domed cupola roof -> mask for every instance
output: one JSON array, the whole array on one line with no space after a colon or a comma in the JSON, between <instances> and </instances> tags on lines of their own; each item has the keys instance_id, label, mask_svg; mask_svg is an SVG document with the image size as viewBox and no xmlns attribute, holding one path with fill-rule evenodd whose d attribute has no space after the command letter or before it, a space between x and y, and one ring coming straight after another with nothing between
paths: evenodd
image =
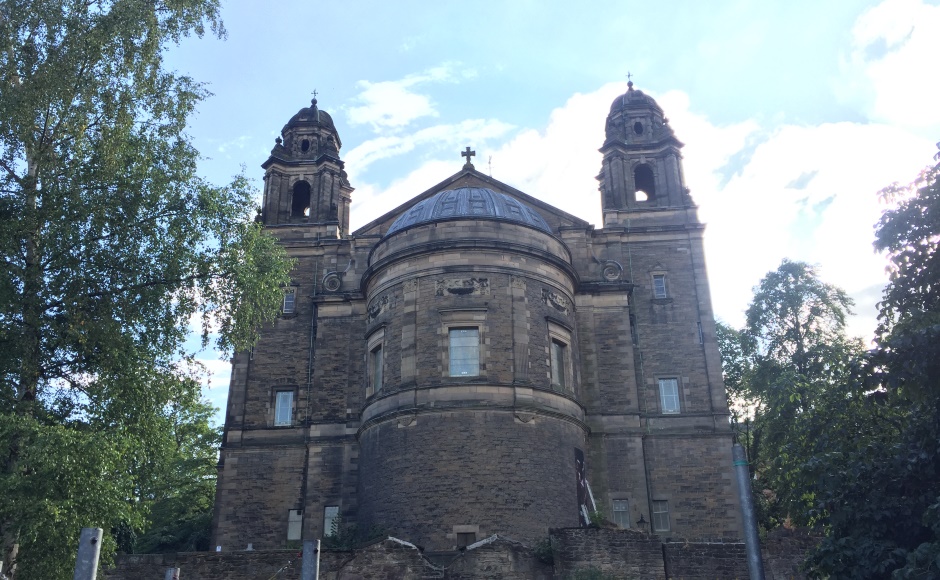
<instances>
[{"instance_id":1,"label":"domed cupola roof","mask_svg":"<svg viewBox=\"0 0 940 580\"><path fill-rule=\"evenodd\" d=\"M317 106L317 98L311 100L311 106L303 108L291 118L282 130L282 133L288 131L289 128L302 127L319 126L331 129L335 132L335 125L330 115L325 111L320 110Z\"/></svg>"},{"instance_id":2,"label":"domed cupola roof","mask_svg":"<svg viewBox=\"0 0 940 580\"><path fill-rule=\"evenodd\" d=\"M473 187L464 187L440 192L416 204L399 217L388 229L386 237L418 225L442 221L461 219L490 219L525 225L551 234L551 229L543 217L534 210L514 198L487 188Z\"/></svg>"},{"instance_id":3,"label":"domed cupola roof","mask_svg":"<svg viewBox=\"0 0 940 580\"><path fill-rule=\"evenodd\" d=\"M650 96L645 94L643 91L634 89L632 81L628 82L628 89L626 93L615 98L610 108L611 113L625 109L651 109L662 115L663 111L656 101Z\"/></svg>"},{"instance_id":4,"label":"domed cupola roof","mask_svg":"<svg viewBox=\"0 0 940 580\"><path fill-rule=\"evenodd\" d=\"M654 99L640 90L634 89L631 81L626 92L614 99L607 117L605 147L613 143L646 146L652 143L661 143L665 141L674 141L681 146L675 138L662 109Z\"/></svg>"}]
</instances>

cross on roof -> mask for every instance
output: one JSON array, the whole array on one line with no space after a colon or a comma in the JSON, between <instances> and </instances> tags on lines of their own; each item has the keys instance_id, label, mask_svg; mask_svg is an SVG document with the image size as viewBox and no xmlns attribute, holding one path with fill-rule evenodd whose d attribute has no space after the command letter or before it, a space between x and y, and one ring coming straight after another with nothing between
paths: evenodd
<instances>
[{"instance_id":1,"label":"cross on roof","mask_svg":"<svg viewBox=\"0 0 940 580\"><path fill-rule=\"evenodd\" d=\"M312 92L312 94L314 97L315 98L317 97L318 93L316 89L315 88Z\"/></svg>"},{"instance_id":2,"label":"cross on roof","mask_svg":"<svg viewBox=\"0 0 940 580\"><path fill-rule=\"evenodd\" d=\"M461 152L461 156L468 158L464 167L467 168L473 168L470 158L476 155L475 151L471 150L471 149L468 145L465 150L466 151Z\"/></svg>"}]
</instances>

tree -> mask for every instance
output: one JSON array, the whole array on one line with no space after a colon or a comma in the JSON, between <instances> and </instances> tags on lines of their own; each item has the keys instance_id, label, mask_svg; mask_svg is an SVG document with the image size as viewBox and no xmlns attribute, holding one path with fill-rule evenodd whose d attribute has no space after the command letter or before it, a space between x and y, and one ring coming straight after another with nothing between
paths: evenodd
<instances>
[{"instance_id":1,"label":"tree","mask_svg":"<svg viewBox=\"0 0 940 580\"><path fill-rule=\"evenodd\" d=\"M754 297L746 313L747 325L741 332L725 327L719 329L719 347L722 353L724 374L731 390L735 435L748 451L760 524L767 530L789 521L804 525L812 520L806 510L813 500L813 485L804 464L827 444L833 414L850 406L860 398L855 389L848 388L852 365L862 354L861 345L845 336L845 320L852 303L845 292L820 280L815 269L806 263L784 260L778 269L767 274L755 290Z\"/></svg>"},{"instance_id":2,"label":"tree","mask_svg":"<svg viewBox=\"0 0 940 580\"><path fill-rule=\"evenodd\" d=\"M275 316L291 265L280 248L251 219L254 212L251 185L241 176L225 187L216 187L197 177L198 155L185 134L186 119L207 91L192 79L162 69L163 47L190 34L223 33L217 0L3 0L0 4L0 290L0 498L0 531L8 550L17 545L18 576L37 578L68 577L79 527L141 528L159 463L167 415L177 404L198 411L198 382L179 369L190 320L200 320L204 345L213 327L219 330L218 347L227 352L250 345L260 324ZM104 544L106 557L116 544L110 534Z\"/></svg>"},{"instance_id":3,"label":"tree","mask_svg":"<svg viewBox=\"0 0 940 580\"><path fill-rule=\"evenodd\" d=\"M809 559L812 572L821 577L886 578L940 578L940 373L940 256L940 164L936 165L909 186L894 185L881 192L885 200L896 206L884 213L876 228L875 249L886 252L890 262L889 279L881 306L877 348L869 354L863 372L868 394L883 401L889 421L868 425L867 444L838 447L817 459L817 473L821 474L818 497L820 510L826 512L827 535Z\"/></svg>"}]
</instances>

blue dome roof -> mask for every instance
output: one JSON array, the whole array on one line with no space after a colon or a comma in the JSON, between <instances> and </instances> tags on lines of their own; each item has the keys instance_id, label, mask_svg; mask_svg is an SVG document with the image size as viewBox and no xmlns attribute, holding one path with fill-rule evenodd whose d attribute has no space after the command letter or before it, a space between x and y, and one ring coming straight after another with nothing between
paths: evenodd
<instances>
[{"instance_id":1,"label":"blue dome roof","mask_svg":"<svg viewBox=\"0 0 940 580\"><path fill-rule=\"evenodd\" d=\"M439 221L458 219L493 219L526 225L551 234L551 229L542 217L534 210L512 197L486 188L464 187L440 192L418 203L399 217L388 229L386 236L417 225Z\"/></svg>"}]
</instances>

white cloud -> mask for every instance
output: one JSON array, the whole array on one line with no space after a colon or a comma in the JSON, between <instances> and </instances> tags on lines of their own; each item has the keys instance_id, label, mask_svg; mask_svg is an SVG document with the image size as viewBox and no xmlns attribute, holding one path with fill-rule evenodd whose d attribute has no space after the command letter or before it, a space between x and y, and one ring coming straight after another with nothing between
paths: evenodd
<instances>
[{"instance_id":1,"label":"white cloud","mask_svg":"<svg viewBox=\"0 0 940 580\"><path fill-rule=\"evenodd\" d=\"M344 107L350 125L368 124L378 133L400 129L423 117L438 117L438 112L428 95L416 93L415 88L425 83L458 82L460 78L469 78L475 75L474 70L457 71L457 63L448 62L420 73L409 75L400 80L373 82L362 80L357 83L363 89L353 101L355 105Z\"/></svg>"},{"instance_id":2,"label":"white cloud","mask_svg":"<svg viewBox=\"0 0 940 580\"><path fill-rule=\"evenodd\" d=\"M512 125L497 120L479 119L463 120L456 124L435 125L406 135L393 135L381 136L365 142L351 150L344 158L351 170L359 173L364 172L369 165L378 160L411 152L419 145L432 145L440 148L469 143L482 143L502 136L513 129Z\"/></svg>"},{"instance_id":3,"label":"white cloud","mask_svg":"<svg viewBox=\"0 0 940 580\"><path fill-rule=\"evenodd\" d=\"M940 130L940 109L937 105L938 85L936 74L937 56L940 52L940 6L932 6L918 0L886 0L862 13L856 21L852 33L852 46L842 63L843 75L836 89L840 97L858 107L870 118L878 121L901 124L933 139Z\"/></svg>"}]
</instances>

